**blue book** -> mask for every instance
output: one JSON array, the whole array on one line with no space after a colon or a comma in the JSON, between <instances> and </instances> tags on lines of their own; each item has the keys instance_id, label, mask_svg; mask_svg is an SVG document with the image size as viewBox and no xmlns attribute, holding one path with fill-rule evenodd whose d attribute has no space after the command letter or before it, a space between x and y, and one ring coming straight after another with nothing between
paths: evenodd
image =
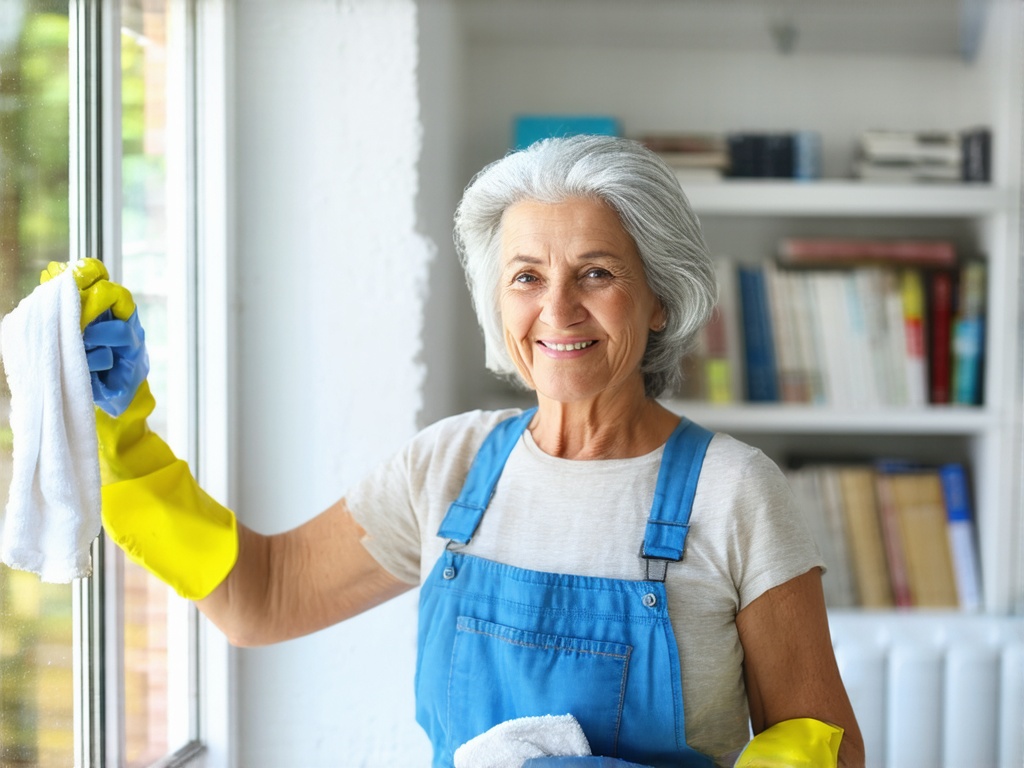
<instances>
[{"instance_id":1,"label":"blue book","mask_svg":"<svg viewBox=\"0 0 1024 768\"><path fill-rule=\"evenodd\" d=\"M957 404L978 405L982 404L982 373L984 353L984 340L986 275L986 264L981 261L970 261L961 269L958 301L959 307L958 315L953 325L952 340L953 367L952 376L952 401Z\"/></svg>"},{"instance_id":2,"label":"blue book","mask_svg":"<svg viewBox=\"0 0 1024 768\"><path fill-rule=\"evenodd\" d=\"M961 463L947 463L939 467L939 472L947 514L949 530L950 549L960 606L966 610L978 610L981 606L981 579L970 493L965 468Z\"/></svg>"},{"instance_id":3,"label":"blue book","mask_svg":"<svg viewBox=\"0 0 1024 768\"><path fill-rule=\"evenodd\" d=\"M821 178L822 154L821 133L809 130L803 130L793 133L793 178L800 180L812 180Z\"/></svg>"},{"instance_id":4,"label":"blue book","mask_svg":"<svg viewBox=\"0 0 1024 768\"><path fill-rule=\"evenodd\" d=\"M599 115L523 115L514 118L514 139L513 144L515 149L523 149L542 139L578 135L601 135L616 136L620 134L619 120L611 116Z\"/></svg>"},{"instance_id":5,"label":"blue book","mask_svg":"<svg viewBox=\"0 0 1024 768\"><path fill-rule=\"evenodd\" d=\"M747 389L747 400L754 402L777 402L779 398L776 363L770 311L763 272L759 267L738 266L738 270Z\"/></svg>"}]
</instances>

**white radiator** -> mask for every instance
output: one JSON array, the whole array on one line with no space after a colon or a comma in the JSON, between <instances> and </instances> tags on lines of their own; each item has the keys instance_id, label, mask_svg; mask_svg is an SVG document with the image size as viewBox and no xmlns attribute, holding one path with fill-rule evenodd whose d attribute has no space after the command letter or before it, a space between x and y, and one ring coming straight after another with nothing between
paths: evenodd
<instances>
[{"instance_id":1,"label":"white radiator","mask_svg":"<svg viewBox=\"0 0 1024 768\"><path fill-rule=\"evenodd\" d=\"M839 613L830 616L833 643L841 672L864 737L868 768L1024 768L1024 618L987 617L944 613Z\"/></svg>"}]
</instances>

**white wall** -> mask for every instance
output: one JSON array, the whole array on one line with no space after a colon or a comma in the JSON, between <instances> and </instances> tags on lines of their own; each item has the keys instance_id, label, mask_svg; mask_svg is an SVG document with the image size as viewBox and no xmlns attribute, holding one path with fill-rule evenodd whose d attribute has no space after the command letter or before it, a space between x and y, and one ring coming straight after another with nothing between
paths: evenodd
<instances>
[{"instance_id":1,"label":"white wall","mask_svg":"<svg viewBox=\"0 0 1024 768\"><path fill-rule=\"evenodd\" d=\"M959 128L991 110L977 64L909 56L730 54L638 45L537 47L525 42L464 40L456 0L296 0L286 5L270 0L238 0L235 4L235 142L238 273L238 513L243 522L265 533L294 527L332 502L371 465L394 450L419 425L480 402L494 387L482 369L482 349L451 244L451 214L460 190L475 169L506 152L510 117L521 110L606 111L626 117L626 131L819 128L834 142L826 148L826 172L841 175L853 136L869 126ZM239 765L245 768L426 765L429 747L414 721L412 685L415 651L415 594L344 625L274 648L239 651Z\"/></svg>"},{"instance_id":2,"label":"white wall","mask_svg":"<svg viewBox=\"0 0 1024 768\"><path fill-rule=\"evenodd\" d=\"M301 523L343 495L345 488L413 433L423 402L424 366L420 359L428 272L435 247L419 233L416 207L421 139L417 86L417 18L414 0L300 0L285 5L273 0L239 0L235 6L235 141L238 278L238 513L242 522L264 533L278 532ZM429 751L414 718L412 687L415 652L415 593L348 623L280 646L238 651L238 765L250 768L427 765Z\"/></svg>"}]
</instances>

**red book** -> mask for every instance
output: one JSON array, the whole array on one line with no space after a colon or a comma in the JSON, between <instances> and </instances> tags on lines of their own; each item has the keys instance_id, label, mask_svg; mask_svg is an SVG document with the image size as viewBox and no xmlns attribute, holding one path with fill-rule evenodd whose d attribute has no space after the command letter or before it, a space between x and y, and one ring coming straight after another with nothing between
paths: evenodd
<instances>
[{"instance_id":1,"label":"red book","mask_svg":"<svg viewBox=\"0 0 1024 768\"><path fill-rule=\"evenodd\" d=\"M889 468L883 464L877 467L875 479L879 516L894 602L897 607L904 608L911 607L913 603L900 529L895 497L891 487L891 474L903 470Z\"/></svg>"},{"instance_id":2,"label":"red book","mask_svg":"<svg viewBox=\"0 0 1024 768\"><path fill-rule=\"evenodd\" d=\"M943 240L878 239L854 238L784 238L778 244L778 258L780 263L791 266L849 266L857 264L888 263L918 267L951 267L955 265L956 255L954 243Z\"/></svg>"},{"instance_id":3,"label":"red book","mask_svg":"<svg viewBox=\"0 0 1024 768\"><path fill-rule=\"evenodd\" d=\"M947 404L951 401L952 359L951 334L953 317L954 287L953 272L940 270L928 274L928 364L929 402L933 404Z\"/></svg>"}]
</instances>

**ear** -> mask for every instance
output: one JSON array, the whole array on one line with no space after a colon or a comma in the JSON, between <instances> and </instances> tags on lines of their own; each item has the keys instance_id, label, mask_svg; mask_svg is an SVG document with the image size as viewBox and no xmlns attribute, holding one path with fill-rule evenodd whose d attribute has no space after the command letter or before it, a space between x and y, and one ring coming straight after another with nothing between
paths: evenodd
<instances>
[{"instance_id":1,"label":"ear","mask_svg":"<svg viewBox=\"0 0 1024 768\"><path fill-rule=\"evenodd\" d=\"M663 307L661 301L656 299L656 303L652 314L649 329L654 332L659 332L664 330L667 325L667 314Z\"/></svg>"}]
</instances>

